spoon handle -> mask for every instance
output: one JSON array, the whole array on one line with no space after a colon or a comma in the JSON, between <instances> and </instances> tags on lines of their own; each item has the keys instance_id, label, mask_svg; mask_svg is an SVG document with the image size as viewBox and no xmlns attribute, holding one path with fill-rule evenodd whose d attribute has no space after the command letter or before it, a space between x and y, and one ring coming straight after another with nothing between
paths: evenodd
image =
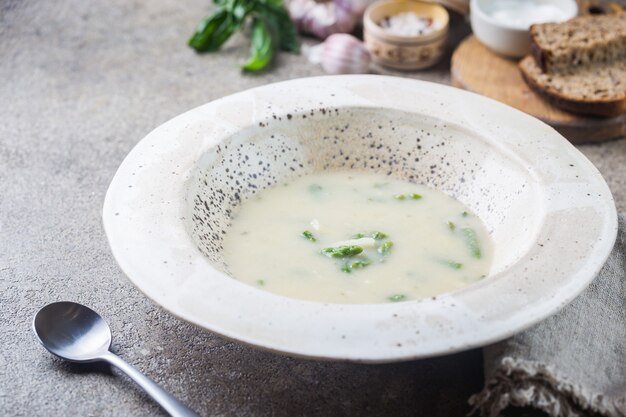
<instances>
[{"instance_id":1,"label":"spoon handle","mask_svg":"<svg viewBox=\"0 0 626 417\"><path fill-rule=\"evenodd\" d=\"M133 380L142 388L166 411L173 417L201 417L178 400L145 375L140 372L121 358L111 352L106 352L101 358L122 371Z\"/></svg>"}]
</instances>

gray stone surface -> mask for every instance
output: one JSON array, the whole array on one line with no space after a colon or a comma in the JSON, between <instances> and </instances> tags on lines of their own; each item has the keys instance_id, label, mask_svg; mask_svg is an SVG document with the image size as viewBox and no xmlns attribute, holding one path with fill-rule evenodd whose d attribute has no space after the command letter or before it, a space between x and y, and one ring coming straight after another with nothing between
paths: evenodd
<instances>
[{"instance_id":1,"label":"gray stone surface","mask_svg":"<svg viewBox=\"0 0 626 417\"><path fill-rule=\"evenodd\" d=\"M308 361L275 355L236 344L177 320L148 301L122 274L110 254L101 225L100 214L105 191L121 160L146 133L176 114L224 95L247 88L285 79L322 74L301 56L282 55L274 70L260 75L242 75L236 66L244 60L248 48L241 36L228 43L223 53L200 57L184 46L190 31L208 9L209 0L176 0L46 1L0 0L0 255L0 414L10 416L158 416L162 412L126 379L102 366L71 366L51 357L36 343L29 326L34 312L48 302L72 299L89 305L106 316L114 332L114 350L205 416L413 416L462 416L467 411L466 398L482 386L482 361L480 351L422 361L376 366ZM580 147L607 177L620 210L626 209L626 139L599 145ZM403 75L448 83L447 61L433 70ZM456 19L456 38L469 29Z\"/></svg>"}]
</instances>

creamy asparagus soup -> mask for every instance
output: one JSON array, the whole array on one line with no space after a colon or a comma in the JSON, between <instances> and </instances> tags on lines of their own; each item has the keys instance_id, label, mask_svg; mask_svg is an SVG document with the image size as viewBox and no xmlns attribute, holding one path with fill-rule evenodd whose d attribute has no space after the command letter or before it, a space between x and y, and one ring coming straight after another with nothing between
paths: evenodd
<instances>
[{"instance_id":1,"label":"creamy asparagus soup","mask_svg":"<svg viewBox=\"0 0 626 417\"><path fill-rule=\"evenodd\" d=\"M483 278L488 274L493 252L490 236L479 218L460 202L440 192L424 186L394 179L383 175L354 172L334 172L305 176L264 191L242 204L233 221L224 243L224 257L231 274L240 281L274 293L295 298L334 303L377 303L396 302L434 296L466 286Z\"/></svg>"}]
</instances>

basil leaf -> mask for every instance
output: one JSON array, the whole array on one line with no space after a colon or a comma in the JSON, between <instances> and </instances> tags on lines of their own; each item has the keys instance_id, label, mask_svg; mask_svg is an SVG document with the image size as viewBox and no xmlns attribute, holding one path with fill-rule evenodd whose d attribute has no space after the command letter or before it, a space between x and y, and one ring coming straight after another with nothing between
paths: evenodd
<instances>
[{"instance_id":1,"label":"basil leaf","mask_svg":"<svg viewBox=\"0 0 626 417\"><path fill-rule=\"evenodd\" d=\"M246 71L255 71L265 68L271 61L276 49L297 53L300 47L296 29L282 0L212 0L219 10L202 20L189 40L188 45L199 52L213 52L218 50L230 37L234 32L245 24L249 17L252 17L252 36L251 55L247 63L242 66Z\"/></svg>"},{"instance_id":2,"label":"basil leaf","mask_svg":"<svg viewBox=\"0 0 626 417\"><path fill-rule=\"evenodd\" d=\"M263 3L265 3L271 6L282 7L283 5L283 1L281 0L258 0L261 1Z\"/></svg>"},{"instance_id":3,"label":"basil leaf","mask_svg":"<svg viewBox=\"0 0 626 417\"><path fill-rule=\"evenodd\" d=\"M298 53L300 48L299 40L296 28L287 11L284 7L278 6L280 7L272 7L275 18L277 22L277 31L279 39L279 48L284 51Z\"/></svg>"},{"instance_id":4,"label":"basil leaf","mask_svg":"<svg viewBox=\"0 0 626 417\"><path fill-rule=\"evenodd\" d=\"M270 30L264 20L255 17L252 23L251 46L250 57L247 63L243 67L244 70L251 71L257 71L266 67L272 59L274 46L274 41L270 32Z\"/></svg>"},{"instance_id":5,"label":"basil leaf","mask_svg":"<svg viewBox=\"0 0 626 417\"><path fill-rule=\"evenodd\" d=\"M281 0L269 1L266 3L257 2L254 6L254 11L258 13L267 23L272 33L278 41L278 48L284 51L298 53L300 48L299 40L296 28L287 11L283 5Z\"/></svg>"},{"instance_id":6,"label":"basil leaf","mask_svg":"<svg viewBox=\"0 0 626 417\"><path fill-rule=\"evenodd\" d=\"M254 2L258 0L229 0L230 2L226 7L227 10L231 12L240 25L245 19L248 15L254 8Z\"/></svg>"},{"instance_id":7,"label":"basil leaf","mask_svg":"<svg viewBox=\"0 0 626 417\"><path fill-rule=\"evenodd\" d=\"M188 45L199 52L210 52L217 51L239 26L231 14L225 10L220 10L202 20L189 40Z\"/></svg>"}]
</instances>

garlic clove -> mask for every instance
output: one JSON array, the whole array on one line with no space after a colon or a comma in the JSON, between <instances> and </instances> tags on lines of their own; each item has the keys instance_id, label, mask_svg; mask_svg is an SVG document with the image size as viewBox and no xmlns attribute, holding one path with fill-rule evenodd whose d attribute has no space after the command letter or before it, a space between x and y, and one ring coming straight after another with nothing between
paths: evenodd
<instances>
[{"instance_id":1,"label":"garlic clove","mask_svg":"<svg viewBox=\"0 0 626 417\"><path fill-rule=\"evenodd\" d=\"M360 16L354 14L348 10L342 8L335 4L334 11L336 18L335 31L332 33L351 33L353 30L362 19L362 15Z\"/></svg>"},{"instance_id":2,"label":"garlic clove","mask_svg":"<svg viewBox=\"0 0 626 417\"><path fill-rule=\"evenodd\" d=\"M317 4L314 0L291 0L288 7L289 15L299 31L305 31L304 20L307 15Z\"/></svg>"},{"instance_id":3,"label":"garlic clove","mask_svg":"<svg viewBox=\"0 0 626 417\"><path fill-rule=\"evenodd\" d=\"M369 0L332 0L337 8L338 9L342 9L356 17L360 20L369 4Z\"/></svg>"},{"instance_id":4,"label":"garlic clove","mask_svg":"<svg viewBox=\"0 0 626 417\"><path fill-rule=\"evenodd\" d=\"M328 2L318 3L313 0L293 0L289 5L289 12L292 19L300 32L313 35L319 38L324 39L330 35L336 33L347 33L353 30L360 19L362 15L356 15L349 9L337 6L335 2Z\"/></svg>"},{"instance_id":5,"label":"garlic clove","mask_svg":"<svg viewBox=\"0 0 626 417\"><path fill-rule=\"evenodd\" d=\"M335 16L334 3L318 3L307 13L303 19L303 28L306 33L310 33L319 38L324 39L334 32L333 27L337 24L337 20Z\"/></svg>"},{"instance_id":6,"label":"garlic clove","mask_svg":"<svg viewBox=\"0 0 626 417\"><path fill-rule=\"evenodd\" d=\"M303 18L310 9L315 6L315 0L290 0L288 7L288 11L291 18L296 23Z\"/></svg>"},{"instance_id":7,"label":"garlic clove","mask_svg":"<svg viewBox=\"0 0 626 417\"><path fill-rule=\"evenodd\" d=\"M353 36L348 34L334 34L329 36L323 44L320 58L323 69L330 74L352 74L365 73L369 72L369 67L371 60L370 54L362 42Z\"/></svg>"}]
</instances>

